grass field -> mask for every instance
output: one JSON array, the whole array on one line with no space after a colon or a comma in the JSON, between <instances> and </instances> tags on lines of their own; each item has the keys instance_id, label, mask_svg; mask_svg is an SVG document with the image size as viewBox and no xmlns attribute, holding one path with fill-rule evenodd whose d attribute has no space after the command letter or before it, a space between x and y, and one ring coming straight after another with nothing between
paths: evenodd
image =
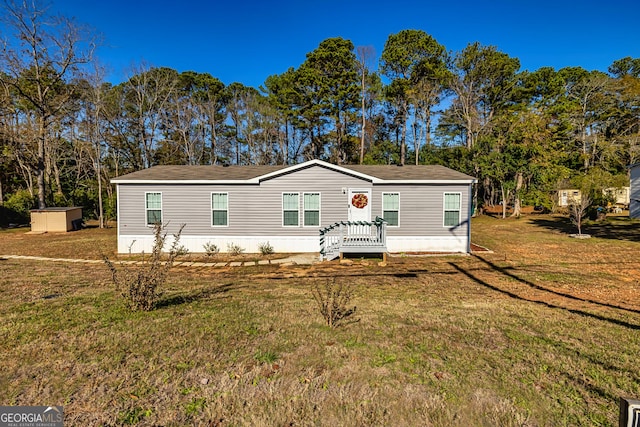
<instances>
[{"instance_id":1,"label":"grass field","mask_svg":"<svg viewBox=\"0 0 640 427\"><path fill-rule=\"evenodd\" d=\"M385 268L370 260L355 260L352 266L335 262L285 267L272 265L232 268L174 268L157 309L151 312L130 312L113 288L106 266L6 259L0 262L0 405L64 405L66 426L132 425L153 426L209 425L353 426L616 426L619 396L640 398L640 222L619 218L586 225L583 231L595 237L583 240L569 238L570 227L566 219L552 216L531 216L517 220L482 217L473 220L473 242L493 250L469 256L392 256ZM67 234L25 235L23 230L0 230L0 254L99 258L102 253L114 256L115 230L89 229ZM328 280L353 287L358 322L334 329L325 326L310 291Z\"/></svg>"}]
</instances>

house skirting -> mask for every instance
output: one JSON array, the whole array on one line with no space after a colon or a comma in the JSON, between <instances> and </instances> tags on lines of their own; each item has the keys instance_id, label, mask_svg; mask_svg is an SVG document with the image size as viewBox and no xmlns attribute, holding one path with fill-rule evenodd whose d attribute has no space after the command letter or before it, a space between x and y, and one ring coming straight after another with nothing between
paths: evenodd
<instances>
[{"instance_id":1,"label":"house skirting","mask_svg":"<svg viewBox=\"0 0 640 427\"><path fill-rule=\"evenodd\" d=\"M387 248L390 253L415 252L433 252L464 253L469 252L469 241L465 236L387 236Z\"/></svg>"},{"instance_id":2,"label":"house skirting","mask_svg":"<svg viewBox=\"0 0 640 427\"><path fill-rule=\"evenodd\" d=\"M246 253L260 253L260 246L267 243L272 247L276 253L315 253L320 251L319 236L188 236L182 235L180 239L180 245L189 250L190 253L205 253L204 244L214 244L222 253L226 252L229 245L239 246ZM455 252L468 253L469 243L467 237L455 236L387 236L387 250L392 253L413 252ZM126 235L118 237L118 252L123 254L134 253L151 253L153 246L153 235ZM165 250L172 244L172 236L168 235Z\"/></svg>"}]
</instances>

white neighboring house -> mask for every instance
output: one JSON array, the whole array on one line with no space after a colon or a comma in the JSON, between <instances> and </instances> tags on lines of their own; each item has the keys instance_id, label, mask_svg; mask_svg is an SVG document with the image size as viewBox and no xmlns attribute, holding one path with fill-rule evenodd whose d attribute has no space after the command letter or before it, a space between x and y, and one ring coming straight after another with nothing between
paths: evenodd
<instances>
[{"instance_id":1,"label":"white neighboring house","mask_svg":"<svg viewBox=\"0 0 640 427\"><path fill-rule=\"evenodd\" d=\"M630 202L630 187L612 187L610 188L603 189L603 195L611 198L614 205L621 205L628 206Z\"/></svg>"},{"instance_id":2,"label":"white neighboring house","mask_svg":"<svg viewBox=\"0 0 640 427\"><path fill-rule=\"evenodd\" d=\"M630 195L631 191L630 187L610 187L602 190L603 197L604 196L612 199L612 204L617 205L624 205L626 208L630 203ZM579 204L582 199L582 194L580 190L576 189L563 189L558 191L558 207L567 207L572 204Z\"/></svg>"},{"instance_id":3,"label":"white neighboring house","mask_svg":"<svg viewBox=\"0 0 640 427\"><path fill-rule=\"evenodd\" d=\"M168 225L167 232L172 233L182 224L186 224L179 242L191 252L202 253L204 244L215 244L223 253L230 244L242 246L249 253L257 253L262 243L269 243L276 252L321 252L321 234L331 227L336 233L342 221L373 222L377 216L386 220L384 242L387 252L470 252L470 227L472 188L475 178L442 166L432 165L389 166L385 165L334 165L317 159L295 165L275 166L157 166L112 179L117 188L118 204L118 253L150 252L153 244L153 226L157 221Z\"/></svg>"},{"instance_id":4,"label":"white neighboring house","mask_svg":"<svg viewBox=\"0 0 640 427\"><path fill-rule=\"evenodd\" d=\"M581 191L577 189L563 189L558 191L558 207L567 207L572 204L579 204L582 198Z\"/></svg>"},{"instance_id":5,"label":"white neighboring house","mask_svg":"<svg viewBox=\"0 0 640 427\"><path fill-rule=\"evenodd\" d=\"M640 219L640 163L637 163L629 166L630 172L630 183L629 214L630 218Z\"/></svg>"}]
</instances>

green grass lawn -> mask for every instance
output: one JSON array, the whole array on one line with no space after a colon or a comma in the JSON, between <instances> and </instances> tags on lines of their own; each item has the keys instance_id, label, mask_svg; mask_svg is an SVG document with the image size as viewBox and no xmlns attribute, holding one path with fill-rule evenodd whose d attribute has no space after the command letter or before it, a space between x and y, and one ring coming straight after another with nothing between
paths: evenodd
<instances>
[{"instance_id":1,"label":"green grass lawn","mask_svg":"<svg viewBox=\"0 0 640 427\"><path fill-rule=\"evenodd\" d=\"M149 313L131 312L113 288L106 266L0 259L0 405L64 405L66 426L128 425L230 425L537 426L617 425L619 396L640 398L640 291L640 223L621 218L586 225L584 232L597 236L587 240L570 239L567 219L549 216L534 216L517 220L473 219L473 241L494 251L473 256L391 257L386 268L364 259L345 266L335 262L293 267L261 266L230 269L173 269L158 308ZM116 246L114 232L94 229L58 236L28 236L0 230L0 253L47 254L52 244L60 254L73 243L94 240L108 252ZM358 322L334 329L326 327L312 297L312 288L329 280L353 287Z\"/></svg>"}]
</instances>

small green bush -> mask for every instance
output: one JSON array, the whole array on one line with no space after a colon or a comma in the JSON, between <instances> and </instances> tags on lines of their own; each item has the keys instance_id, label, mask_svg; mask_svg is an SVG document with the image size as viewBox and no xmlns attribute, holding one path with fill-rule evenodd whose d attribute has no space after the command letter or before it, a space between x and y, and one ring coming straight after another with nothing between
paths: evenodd
<instances>
[{"instance_id":1,"label":"small green bush","mask_svg":"<svg viewBox=\"0 0 640 427\"><path fill-rule=\"evenodd\" d=\"M219 253L221 251L220 250L217 245L214 244L210 242L208 242L203 245L206 255L210 257L215 255Z\"/></svg>"},{"instance_id":2,"label":"small green bush","mask_svg":"<svg viewBox=\"0 0 640 427\"><path fill-rule=\"evenodd\" d=\"M189 249L184 246L185 245L181 245L177 248L176 249L176 256L185 256L189 254L190 253Z\"/></svg>"},{"instance_id":3,"label":"small green bush","mask_svg":"<svg viewBox=\"0 0 640 427\"><path fill-rule=\"evenodd\" d=\"M6 222L12 222L29 223L30 210L35 207L36 199L28 190L19 190L8 196L3 206L6 210Z\"/></svg>"},{"instance_id":4,"label":"small green bush","mask_svg":"<svg viewBox=\"0 0 640 427\"><path fill-rule=\"evenodd\" d=\"M62 193L57 193L57 192L53 194L53 205L56 206L68 206L69 202L66 196Z\"/></svg>"},{"instance_id":5,"label":"small green bush","mask_svg":"<svg viewBox=\"0 0 640 427\"><path fill-rule=\"evenodd\" d=\"M266 243L261 243L259 246L260 253L264 256L273 254L274 253L274 249L273 246L271 246L269 242L264 242Z\"/></svg>"},{"instance_id":6,"label":"small green bush","mask_svg":"<svg viewBox=\"0 0 640 427\"><path fill-rule=\"evenodd\" d=\"M238 245L233 243L228 243L227 246L227 252L231 255L237 256L238 255L242 254L245 250L245 249Z\"/></svg>"}]
</instances>

